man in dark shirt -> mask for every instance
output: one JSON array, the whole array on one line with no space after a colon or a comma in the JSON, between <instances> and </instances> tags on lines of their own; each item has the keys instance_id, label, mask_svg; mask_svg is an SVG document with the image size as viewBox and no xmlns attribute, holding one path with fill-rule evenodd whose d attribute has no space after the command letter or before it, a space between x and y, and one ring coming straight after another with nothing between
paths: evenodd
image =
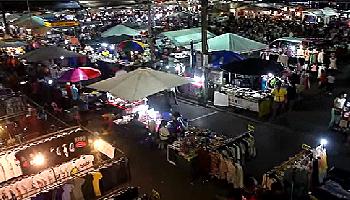
<instances>
[{"instance_id":1,"label":"man in dark shirt","mask_svg":"<svg viewBox=\"0 0 350 200\"><path fill-rule=\"evenodd\" d=\"M287 89L287 93L288 107L289 111L292 111L293 108L297 99L297 95L296 88L295 84L290 84Z\"/></svg>"}]
</instances>

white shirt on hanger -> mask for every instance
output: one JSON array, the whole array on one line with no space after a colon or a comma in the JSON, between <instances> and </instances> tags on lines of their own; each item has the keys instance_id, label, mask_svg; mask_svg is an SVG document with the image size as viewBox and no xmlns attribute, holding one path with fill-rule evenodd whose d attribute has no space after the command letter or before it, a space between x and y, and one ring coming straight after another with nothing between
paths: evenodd
<instances>
[{"instance_id":1,"label":"white shirt on hanger","mask_svg":"<svg viewBox=\"0 0 350 200\"><path fill-rule=\"evenodd\" d=\"M3 168L5 176L5 180L8 180L14 177L14 174L13 169L11 165L8 161L7 159L7 155L4 155L0 157L0 162Z\"/></svg>"},{"instance_id":2,"label":"white shirt on hanger","mask_svg":"<svg viewBox=\"0 0 350 200\"><path fill-rule=\"evenodd\" d=\"M6 181L5 172L3 167L1 163L0 164L0 183Z\"/></svg>"},{"instance_id":3,"label":"white shirt on hanger","mask_svg":"<svg viewBox=\"0 0 350 200\"><path fill-rule=\"evenodd\" d=\"M10 163L13 170L14 176L15 177L17 177L23 175L23 174L20 164L19 160L15 157L15 152L11 152L13 153L8 154L6 158L7 158L8 162Z\"/></svg>"}]
</instances>

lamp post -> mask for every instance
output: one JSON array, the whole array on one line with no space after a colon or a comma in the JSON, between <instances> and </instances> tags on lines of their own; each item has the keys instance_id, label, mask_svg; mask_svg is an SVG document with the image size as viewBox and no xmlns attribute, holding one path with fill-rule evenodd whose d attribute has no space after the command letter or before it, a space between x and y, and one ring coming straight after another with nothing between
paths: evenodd
<instances>
[{"instance_id":1,"label":"lamp post","mask_svg":"<svg viewBox=\"0 0 350 200\"><path fill-rule=\"evenodd\" d=\"M6 18L6 13L4 7L2 3L0 3L0 7L2 11L2 16L5 29L5 34L9 34L9 29L8 24Z\"/></svg>"},{"instance_id":2,"label":"lamp post","mask_svg":"<svg viewBox=\"0 0 350 200\"><path fill-rule=\"evenodd\" d=\"M155 48L153 30L153 26L154 16L152 10L152 0L149 0L148 3L148 36L148 41L150 49L151 62L151 66L152 68L154 67L155 59Z\"/></svg>"},{"instance_id":3,"label":"lamp post","mask_svg":"<svg viewBox=\"0 0 350 200\"><path fill-rule=\"evenodd\" d=\"M208 99L208 45L207 40L208 20L208 0L201 0L201 26L202 46L202 66L204 73L204 102L203 102L206 106Z\"/></svg>"}]
</instances>

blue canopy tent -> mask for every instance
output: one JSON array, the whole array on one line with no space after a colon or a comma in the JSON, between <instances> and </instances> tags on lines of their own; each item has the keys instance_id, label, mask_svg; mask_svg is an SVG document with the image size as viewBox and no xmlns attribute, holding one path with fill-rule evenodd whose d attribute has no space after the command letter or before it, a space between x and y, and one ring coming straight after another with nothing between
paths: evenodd
<instances>
[{"instance_id":1,"label":"blue canopy tent","mask_svg":"<svg viewBox=\"0 0 350 200\"><path fill-rule=\"evenodd\" d=\"M210 55L210 64L212 64L213 68L219 68L224 65L226 65L230 63L237 62L244 60L246 58L241 55L237 53L230 51L212 51Z\"/></svg>"}]
</instances>

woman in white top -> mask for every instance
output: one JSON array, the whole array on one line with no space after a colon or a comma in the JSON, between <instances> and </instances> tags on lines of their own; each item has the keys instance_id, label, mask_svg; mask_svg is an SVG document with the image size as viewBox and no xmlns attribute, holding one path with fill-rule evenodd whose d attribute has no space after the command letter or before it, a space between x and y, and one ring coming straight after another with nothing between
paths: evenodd
<instances>
[{"instance_id":1,"label":"woman in white top","mask_svg":"<svg viewBox=\"0 0 350 200\"><path fill-rule=\"evenodd\" d=\"M330 120L328 128L330 129L332 128L339 123L341 116L341 110L343 109L344 103L345 105L347 95L343 92L341 93L340 93L338 97L335 98L332 110L331 111L331 120Z\"/></svg>"},{"instance_id":2,"label":"woman in white top","mask_svg":"<svg viewBox=\"0 0 350 200\"><path fill-rule=\"evenodd\" d=\"M160 141L158 147L160 149L164 149L164 147L168 140L170 135L170 133L166 126L167 122L164 120L162 120L159 128L159 135Z\"/></svg>"},{"instance_id":3,"label":"woman in white top","mask_svg":"<svg viewBox=\"0 0 350 200\"><path fill-rule=\"evenodd\" d=\"M324 58L324 50L322 49L318 54L317 58L318 64L323 64Z\"/></svg>"},{"instance_id":4,"label":"woman in white top","mask_svg":"<svg viewBox=\"0 0 350 200\"><path fill-rule=\"evenodd\" d=\"M336 62L336 58L335 57L331 57L330 59L330 63L329 68L332 69L337 69Z\"/></svg>"}]
</instances>

